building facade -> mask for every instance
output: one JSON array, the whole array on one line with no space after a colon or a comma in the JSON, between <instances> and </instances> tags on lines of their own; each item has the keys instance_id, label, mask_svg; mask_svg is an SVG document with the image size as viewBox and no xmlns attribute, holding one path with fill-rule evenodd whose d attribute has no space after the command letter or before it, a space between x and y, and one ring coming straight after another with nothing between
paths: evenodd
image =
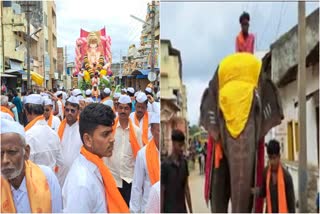
<instances>
[{"instance_id":1,"label":"building facade","mask_svg":"<svg viewBox=\"0 0 320 214\"><path fill-rule=\"evenodd\" d=\"M173 129L179 129L184 132L186 136L186 141L188 138L188 127L187 108L187 104L186 87L182 81L182 64L180 52L172 47L170 40L161 40L160 44L161 52L161 67L160 78L161 86L160 84L161 98L161 153L168 155L172 153L172 147L171 134Z\"/></svg>"},{"instance_id":2,"label":"building facade","mask_svg":"<svg viewBox=\"0 0 320 214\"><path fill-rule=\"evenodd\" d=\"M284 117L281 124L270 131L267 136L269 138L275 138L279 140L281 145L281 157L292 176L295 190L296 199L298 199L298 184L299 144L298 128L299 124L298 115L299 110L298 93L298 61L299 57L298 52L298 26L296 25L271 45L270 52L263 58L264 64L270 64L265 66L266 72L270 74L272 80L278 87L283 109ZM319 179L319 85L319 8L309 15L306 19L306 71L305 69L306 81L305 83L306 87L306 134L308 177L308 182L307 187L309 203L309 212L315 212L315 205L317 189L317 179Z\"/></svg>"}]
</instances>

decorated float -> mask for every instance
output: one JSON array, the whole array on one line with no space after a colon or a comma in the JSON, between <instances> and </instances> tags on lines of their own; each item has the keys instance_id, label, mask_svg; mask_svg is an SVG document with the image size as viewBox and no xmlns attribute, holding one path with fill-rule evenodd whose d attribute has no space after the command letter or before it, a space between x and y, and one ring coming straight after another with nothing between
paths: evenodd
<instances>
[{"instance_id":1,"label":"decorated float","mask_svg":"<svg viewBox=\"0 0 320 214\"><path fill-rule=\"evenodd\" d=\"M90 89L95 85L100 89L102 89L106 87L110 88L113 84L113 80L111 68L112 59L111 50L111 39L109 35L107 35L105 27L100 30L93 32L88 32L82 29L80 31L80 37L76 41L76 58L75 60L76 64L74 76L78 76L78 87L83 90Z\"/></svg>"}]
</instances>

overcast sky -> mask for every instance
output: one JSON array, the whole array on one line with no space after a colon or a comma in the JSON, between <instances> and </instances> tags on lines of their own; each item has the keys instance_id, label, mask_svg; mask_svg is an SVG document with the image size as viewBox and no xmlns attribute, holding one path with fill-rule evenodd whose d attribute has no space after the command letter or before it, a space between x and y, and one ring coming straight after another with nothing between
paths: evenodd
<instances>
[{"instance_id":1,"label":"overcast sky","mask_svg":"<svg viewBox=\"0 0 320 214\"><path fill-rule=\"evenodd\" d=\"M147 6L148 0L132 0L128 1L122 0L72 0L56 0L57 18L57 39L58 47L63 47L67 45L68 55L68 62L74 61L75 53L75 47L76 39L79 38L81 28L88 31L95 31L99 30L105 26L107 31L107 34L110 35L112 40L111 49L113 57L113 62L118 62L120 58L120 50L122 50L122 55L127 55L129 45L134 44L138 45L140 42L140 37L142 29L142 23L130 17L131 14L144 20L147 12Z\"/></svg>"},{"instance_id":2,"label":"overcast sky","mask_svg":"<svg viewBox=\"0 0 320 214\"><path fill-rule=\"evenodd\" d=\"M199 117L199 107L202 94L213 74L219 62L226 56L235 51L235 39L240 30L239 17L242 12L246 11L250 13L250 26L249 31L255 34L256 38L256 51L263 51L268 50L270 45L278 38L297 24L298 16L297 2L249 2L229 2L225 3L217 2L176 2L161 2L160 9L160 20L161 26L160 37L163 39L170 39L173 47L181 51L182 63L183 81L186 85L187 89L188 108L190 125L197 124ZM319 7L319 2L308 2L306 5L306 13L307 15Z\"/></svg>"}]
</instances>

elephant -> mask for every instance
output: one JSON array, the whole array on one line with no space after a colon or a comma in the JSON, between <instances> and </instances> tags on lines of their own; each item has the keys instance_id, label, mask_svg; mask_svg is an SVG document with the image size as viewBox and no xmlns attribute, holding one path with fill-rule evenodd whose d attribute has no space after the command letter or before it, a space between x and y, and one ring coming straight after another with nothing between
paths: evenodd
<instances>
[{"instance_id":1,"label":"elephant","mask_svg":"<svg viewBox=\"0 0 320 214\"><path fill-rule=\"evenodd\" d=\"M245 125L237 137L232 136L227 126L226 118L219 101L220 94L222 89L219 86L219 68L222 62L218 66L215 73L208 86L203 93L201 101L200 112L200 125L204 127L215 141L220 141L223 153L219 168L215 168L211 170L210 180L211 184L210 197L211 212L215 212L224 213L228 212L228 207L229 199L231 199L232 208L232 212L251 212L254 199L250 189L255 185L255 170L256 154L259 140L264 137L269 130L273 127L279 125L284 117L281 102L277 88L264 70L260 60L253 55L245 53L238 53L227 57L232 65L229 72L237 72L244 67L246 67L246 63L241 60L245 59L249 64L253 62L260 62L260 65L251 73L258 72L256 86L251 90L249 94L252 98L251 105ZM245 92L238 90L239 95ZM227 82L234 81L231 77ZM213 160L210 167L213 167ZM226 66L224 61L224 67Z\"/></svg>"}]
</instances>

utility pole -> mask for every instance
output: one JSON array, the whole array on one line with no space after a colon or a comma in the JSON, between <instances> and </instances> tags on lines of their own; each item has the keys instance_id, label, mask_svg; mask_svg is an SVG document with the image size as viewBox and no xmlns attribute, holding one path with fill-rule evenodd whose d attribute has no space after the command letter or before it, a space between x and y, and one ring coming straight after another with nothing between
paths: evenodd
<instances>
[{"instance_id":1,"label":"utility pole","mask_svg":"<svg viewBox=\"0 0 320 214\"><path fill-rule=\"evenodd\" d=\"M306 133L306 85L305 87L306 80L306 76L305 72L306 64L305 62L306 58L306 50L305 19L305 1L299 1L298 4L298 52L299 56L298 57L299 60L298 65L298 91L299 121L299 131L298 131L300 147L299 150L299 166L298 173L299 181L298 179L299 186L298 184L299 198L299 212L304 213L308 213L307 196L307 187L308 179L307 166Z\"/></svg>"},{"instance_id":2,"label":"utility pole","mask_svg":"<svg viewBox=\"0 0 320 214\"><path fill-rule=\"evenodd\" d=\"M30 12L31 14L30 6L34 6L35 5L29 2L25 2L27 3L21 4L21 6L25 6L26 8L25 12L27 20L27 90L32 89L32 86L30 78L30 47L31 43L30 26Z\"/></svg>"},{"instance_id":3,"label":"utility pole","mask_svg":"<svg viewBox=\"0 0 320 214\"><path fill-rule=\"evenodd\" d=\"M155 47L155 2L154 0L152 1L151 10L152 17L151 22L151 72L154 72L154 62L155 50L154 45Z\"/></svg>"}]
</instances>

